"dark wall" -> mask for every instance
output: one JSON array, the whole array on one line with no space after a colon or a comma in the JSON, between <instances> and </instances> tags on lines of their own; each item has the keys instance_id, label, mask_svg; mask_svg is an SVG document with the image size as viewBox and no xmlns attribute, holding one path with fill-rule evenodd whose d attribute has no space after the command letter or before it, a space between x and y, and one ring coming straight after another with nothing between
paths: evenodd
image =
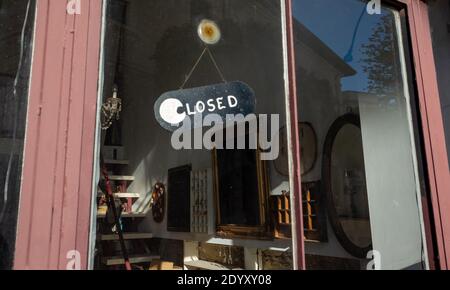
<instances>
[{"instance_id":1,"label":"dark wall","mask_svg":"<svg viewBox=\"0 0 450 290\"><path fill-rule=\"evenodd\" d=\"M450 152L450 0L438 0L436 1L430 1L429 9L431 30L432 32L433 44L439 88L446 136L447 147L447 151ZM450 163L450 155L448 155L449 159L449 165Z\"/></svg>"},{"instance_id":2,"label":"dark wall","mask_svg":"<svg viewBox=\"0 0 450 290\"><path fill-rule=\"evenodd\" d=\"M22 169L23 143L25 133L29 78L30 74L35 0L1 0L0 5L0 269L10 269L13 265L20 187ZM25 15L28 10L27 22ZM22 39L22 29L24 29L24 34Z\"/></svg>"}]
</instances>

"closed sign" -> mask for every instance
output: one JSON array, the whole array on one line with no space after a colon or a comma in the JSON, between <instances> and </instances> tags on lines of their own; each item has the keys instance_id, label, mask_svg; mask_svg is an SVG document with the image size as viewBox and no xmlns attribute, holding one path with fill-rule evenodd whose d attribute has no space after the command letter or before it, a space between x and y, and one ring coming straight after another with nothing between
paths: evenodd
<instances>
[{"instance_id":1,"label":"closed sign","mask_svg":"<svg viewBox=\"0 0 450 290\"><path fill-rule=\"evenodd\" d=\"M226 115L232 114L233 115L241 114L245 116L255 112L255 98L253 90L243 82L237 81L200 87L167 92L160 96L156 102L154 107L154 111L156 119L163 128L170 131L176 130L187 117L191 119L191 126L194 127L194 115L199 114L205 116L208 114L218 114L224 123L226 119Z\"/></svg>"}]
</instances>

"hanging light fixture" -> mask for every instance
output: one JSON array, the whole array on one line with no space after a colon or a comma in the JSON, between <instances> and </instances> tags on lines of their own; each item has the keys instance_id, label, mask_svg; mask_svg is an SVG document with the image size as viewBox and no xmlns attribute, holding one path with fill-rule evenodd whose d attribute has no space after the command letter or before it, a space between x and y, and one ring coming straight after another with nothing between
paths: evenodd
<instances>
[{"instance_id":1,"label":"hanging light fixture","mask_svg":"<svg viewBox=\"0 0 450 290\"><path fill-rule=\"evenodd\" d=\"M116 85L113 90L113 96L107 99L105 103L102 106L102 113L103 117L102 124L102 130L106 130L110 128L114 120L119 120L120 118L120 114L122 110L122 101L118 96L118 89Z\"/></svg>"}]
</instances>

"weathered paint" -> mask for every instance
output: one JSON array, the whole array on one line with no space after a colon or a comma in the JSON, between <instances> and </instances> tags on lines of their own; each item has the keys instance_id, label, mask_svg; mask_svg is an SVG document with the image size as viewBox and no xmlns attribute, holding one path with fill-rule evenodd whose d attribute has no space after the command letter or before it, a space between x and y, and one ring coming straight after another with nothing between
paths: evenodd
<instances>
[{"instance_id":1,"label":"weathered paint","mask_svg":"<svg viewBox=\"0 0 450 290\"><path fill-rule=\"evenodd\" d=\"M39 0L37 6L32 74L31 81L22 184L14 269L65 269L68 262L66 256L69 251L76 250L81 254L81 269L87 268L87 255L89 232L94 139L100 42L101 13L102 0L86 0L81 2L81 14L69 15L66 10L67 1L55 0Z\"/></svg>"}]
</instances>

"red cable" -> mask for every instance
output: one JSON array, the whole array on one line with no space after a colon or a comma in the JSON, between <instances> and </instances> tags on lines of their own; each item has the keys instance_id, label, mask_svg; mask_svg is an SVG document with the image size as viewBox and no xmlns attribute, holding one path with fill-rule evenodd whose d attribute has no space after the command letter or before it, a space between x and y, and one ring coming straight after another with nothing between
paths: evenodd
<instances>
[{"instance_id":1,"label":"red cable","mask_svg":"<svg viewBox=\"0 0 450 290\"><path fill-rule=\"evenodd\" d=\"M119 237L119 239L121 246L124 259L124 262L126 270L132 270L131 264L129 260L128 254L124 242L122 229L120 224L115 206L114 200L114 196L112 190L109 177L107 171L106 167L103 161L102 157L101 160L102 173L105 179L106 189L109 200L110 208L113 212Z\"/></svg>"}]
</instances>

